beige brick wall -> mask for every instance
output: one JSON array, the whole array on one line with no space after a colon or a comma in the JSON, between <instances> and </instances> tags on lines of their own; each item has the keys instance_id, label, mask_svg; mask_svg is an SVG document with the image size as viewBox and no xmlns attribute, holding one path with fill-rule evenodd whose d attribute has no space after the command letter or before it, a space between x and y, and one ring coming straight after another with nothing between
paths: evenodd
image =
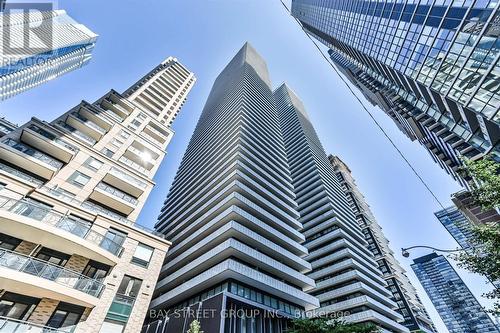
<instances>
[{"instance_id":1,"label":"beige brick wall","mask_svg":"<svg viewBox=\"0 0 500 333\"><path fill-rule=\"evenodd\" d=\"M37 244L33 243L23 240L16 248L14 251L17 252L22 253L20 254L30 255L32 251L36 248Z\"/></svg>"},{"instance_id":2,"label":"beige brick wall","mask_svg":"<svg viewBox=\"0 0 500 333\"><path fill-rule=\"evenodd\" d=\"M43 298L39 303L29 318L28 321L41 325L45 325L57 307L59 301L47 298Z\"/></svg>"},{"instance_id":3,"label":"beige brick wall","mask_svg":"<svg viewBox=\"0 0 500 333\"><path fill-rule=\"evenodd\" d=\"M68 261L65 266L65 268L81 273L89 262L89 259L86 258L82 256L76 255L72 255Z\"/></svg>"},{"instance_id":4,"label":"beige brick wall","mask_svg":"<svg viewBox=\"0 0 500 333\"><path fill-rule=\"evenodd\" d=\"M109 275L105 280L106 288L100 298L100 302L95 308L91 310L87 318L79 323L75 333L80 333L99 332L101 326L105 319L108 310L112 302L124 275L132 276L143 280L140 291L126 327L124 333L137 333L141 331L142 325L148 310L154 288L165 257L165 252L159 250L155 250L148 268L144 268L131 263L132 257L138 242L128 237L124 243L124 251L118 264L114 267Z\"/></svg>"}]
</instances>

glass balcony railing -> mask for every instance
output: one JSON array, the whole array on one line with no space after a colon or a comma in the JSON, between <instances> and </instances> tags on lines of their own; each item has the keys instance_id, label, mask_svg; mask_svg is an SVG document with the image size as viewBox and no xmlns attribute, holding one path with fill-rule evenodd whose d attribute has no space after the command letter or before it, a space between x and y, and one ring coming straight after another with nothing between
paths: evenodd
<instances>
[{"instance_id":1,"label":"glass balcony railing","mask_svg":"<svg viewBox=\"0 0 500 333\"><path fill-rule=\"evenodd\" d=\"M11 138L7 138L3 143L19 151L40 161L58 169L59 169L63 166L62 162L27 145L19 142Z\"/></svg>"},{"instance_id":2,"label":"glass balcony railing","mask_svg":"<svg viewBox=\"0 0 500 333\"><path fill-rule=\"evenodd\" d=\"M80 114L76 112L71 114L76 118L82 123L86 125L91 128L100 133L105 133L105 131L104 129L93 122L80 115Z\"/></svg>"},{"instance_id":3,"label":"glass balcony railing","mask_svg":"<svg viewBox=\"0 0 500 333\"><path fill-rule=\"evenodd\" d=\"M50 208L33 202L28 199L24 199L18 200L0 196L0 210L8 211L15 214L33 219L42 223L48 224L77 236L101 247L116 256L120 256L123 250L121 245L107 238L103 235L91 229L90 223L71 216L65 215L55 211Z\"/></svg>"},{"instance_id":4,"label":"glass balcony railing","mask_svg":"<svg viewBox=\"0 0 500 333\"><path fill-rule=\"evenodd\" d=\"M77 290L95 297L99 297L106 286L101 281L91 278L76 272L40 259L4 249L0 249L0 267L4 267L19 272L25 273L49 280L73 289Z\"/></svg>"},{"instance_id":5,"label":"glass balcony railing","mask_svg":"<svg viewBox=\"0 0 500 333\"><path fill-rule=\"evenodd\" d=\"M46 326L36 324L21 320L0 316L0 333L70 333L75 330L75 326L70 326L62 328L53 328Z\"/></svg>"},{"instance_id":6,"label":"glass balcony railing","mask_svg":"<svg viewBox=\"0 0 500 333\"><path fill-rule=\"evenodd\" d=\"M70 144L65 141L60 139L55 135L47 131L36 125L32 124L28 126L29 129L54 142L60 145L73 152L74 153L78 152L78 148Z\"/></svg>"},{"instance_id":7,"label":"glass balcony railing","mask_svg":"<svg viewBox=\"0 0 500 333\"><path fill-rule=\"evenodd\" d=\"M142 173L147 174L149 173L149 170L144 167L138 163L122 155L119 159L119 161L132 168Z\"/></svg>"},{"instance_id":8,"label":"glass balcony railing","mask_svg":"<svg viewBox=\"0 0 500 333\"><path fill-rule=\"evenodd\" d=\"M106 101L110 104L115 108L119 110L121 112L127 115L129 115L131 111L126 110L125 108L117 103L116 103L109 98L106 98L105 101Z\"/></svg>"},{"instance_id":9,"label":"glass balcony railing","mask_svg":"<svg viewBox=\"0 0 500 333\"><path fill-rule=\"evenodd\" d=\"M111 174L130 183L134 184L133 185L143 189L147 188L147 184L135 178L126 173L125 173L118 169L113 167L109 172Z\"/></svg>"},{"instance_id":10,"label":"glass balcony railing","mask_svg":"<svg viewBox=\"0 0 500 333\"><path fill-rule=\"evenodd\" d=\"M122 322L127 322L129 318L131 313L135 302L135 298L121 294L116 294L114 299L105 318Z\"/></svg>"},{"instance_id":11,"label":"glass balcony railing","mask_svg":"<svg viewBox=\"0 0 500 333\"><path fill-rule=\"evenodd\" d=\"M99 182L96 187L112 195L129 203L133 205L137 205L138 201L137 199L121 191L114 187L102 182Z\"/></svg>"},{"instance_id":12,"label":"glass balcony railing","mask_svg":"<svg viewBox=\"0 0 500 333\"><path fill-rule=\"evenodd\" d=\"M145 137L145 138L158 145L158 146L162 146L164 143L161 142L157 139L153 137L147 133L146 132L142 132L141 135Z\"/></svg>"},{"instance_id":13,"label":"glass balcony railing","mask_svg":"<svg viewBox=\"0 0 500 333\"><path fill-rule=\"evenodd\" d=\"M15 169L7 165L0 162L0 170L2 170L14 176L18 177L36 185L39 186L43 185L44 181L34 177L27 173L23 172L19 169Z\"/></svg>"},{"instance_id":14,"label":"glass balcony railing","mask_svg":"<svg viewBox=\"0 0 500 333\"><path fill-rule=\"evenodd\" d=\"M71 134L77 138L82 140L91 145L94 145L97 141L91 137L82 132L77 130L63 121L59 121L58 120L57 125L63 128Z\"/></svg>"},{"instance_id":15,"label":"glass balcony railing","mask_svg":"<svg viewBox=\"0 0 500 333\"><path fill-rule=\"evenodd\" d=\"M122 123L124 119L115 113L111 111L104 109L99 106L88 104L86 104L87 109L93 113L100 117L103 115L105 115L113 120L113 121Z\"/></svg>"}]
</instances>

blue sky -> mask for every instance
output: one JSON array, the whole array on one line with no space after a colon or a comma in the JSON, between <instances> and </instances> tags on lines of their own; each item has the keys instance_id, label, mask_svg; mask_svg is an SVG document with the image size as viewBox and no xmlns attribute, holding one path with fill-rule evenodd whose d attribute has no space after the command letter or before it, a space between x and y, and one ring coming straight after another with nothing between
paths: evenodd
<instances>
[{"instance_id":1,"label":"blue sky","mask_svg":"<svg viewBox=\"0 0 500 333\"><path fill-rule=\"evenodd\" d=\"M176 134L168 149L168 154L155 178L156 185L139 219L139 223L148 226L153 225L169 188L215 77L247 39L267 61L274 87L286 81L302 99L327 153L339 155L350 167L361 190L365 195L393 248L421 296L440 332L447 332L410 268L411 260L400 257L399 248L419 244L428 244L443 248L454 248L458 246L433 215L439 206L409 169L296 24L285 12L278 0L136 0L80 1L60 0L57 5L99 35L93 59L88 66L10 99L0 104L0 113L16 123L23 123L33 116L46 120L51 120L83 100L93 101L111 89L122 91L168 56L174 56L196 74L198 80L178 118L173 125ZM451 205L450 194L461 188L434 163L423 147L407 139L381 110L370 106L370 110L445 205ZM459 271L478 298L486 289L484 279ZM426 251L412 251L412 256L424 255Z\"/></svg>"}]
</instances>

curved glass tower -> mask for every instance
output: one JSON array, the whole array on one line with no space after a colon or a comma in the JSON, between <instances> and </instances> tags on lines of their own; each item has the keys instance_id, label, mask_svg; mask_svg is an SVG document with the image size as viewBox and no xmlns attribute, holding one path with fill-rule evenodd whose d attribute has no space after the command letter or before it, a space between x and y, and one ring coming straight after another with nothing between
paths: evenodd
<instances>
[{"instance_id":1,"label":"curved glass tower","mask_svg":"<svg viewBox=\"0 0 500 333\"><path fill-rule=\"evenodd\" d=\"M312 267L303 257L308 251L301 243L306 239L299 230L302 228L294 199L294 193L280 127L278 112L273 96L266 63L247 42L216 79L155 227L173 242L156 288L151 306L153 310L199 309L214 310L209 318L203 315L200 319L204 332L282 332L286 327L286 320L278 319L290 317L301 311L318 307L318 299L302 291L314 287L314 280L304 274ZM189 318L172 315L168 321L158 321L150 325L150 330L156 332L157 325L161 326L160 332L180 332L188 323ZM223 310L258 310L233 317L220 315ZM277 313L279 317L267 316L263 313Z\"/></svg>"},{"instance_id":2,"label":"curved glass tower","mask_svg":"<svg viewBox=\"0 0 500 333\"><path fill-rule=\"evenodd\" d=\"M374 322L386 332L410 332L397 321L403 321L403 317L395 311L396 303L390 299L391 295L374 258L367 246L363 233L349 204L335 172L309 119L303 104L287 85L283 84L274 93L276 101L294 188L304 235L307 239L303 244L310 253L304 258L311 263L313 271L307 275L316 281L316 287L308 292L319 299L320 307L314 311L318 314L331 313L342 316L347 322Z\"/></svg>"}]
</instances>

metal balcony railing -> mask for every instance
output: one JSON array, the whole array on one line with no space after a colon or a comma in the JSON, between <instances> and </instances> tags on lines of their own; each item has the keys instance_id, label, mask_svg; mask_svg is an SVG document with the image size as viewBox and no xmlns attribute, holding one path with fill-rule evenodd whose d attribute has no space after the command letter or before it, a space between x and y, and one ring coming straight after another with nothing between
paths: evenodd
<instances>
[{"instance_id":1,"label":"metal balcony railing","mask_svg":"<svg viewBox=\"0 0 500 333\"><path fill-rule=\"evenodd\" d=\"M8 211L15 214L33 219L40 222L48 224L77 236L99 246L111 253L117 256L120 256L124 248L119 244L99 233L90 229L91 227L90 223L78 219L74 217L62 214L51 209L32 202L28 199L24 199L18 200L1 196L0 197L0 210Z\"/></svg>"},{"instance_id":2,"label":"metal balcony railing","mask_svg":"<svg viewBox=\"0 0 500 333\"><path fill-rule=\"evenodd\" d=\"M75 326L70 326L62 328L53 328L46 326L40 325L17 319L0 316L0 333L69 333L74 332Z\"/></svg>"},{"instance_id":3,"label":"metal balcony railing","mask_svg":"<svg viewBox=\"0 0 500 333\"><path fill-rule=\"evenodd\" d=\"M110 194L133 205L137 205L138 201L137 199L133 197L114 187L102 182L101 182L97 184L96 188L97 188L101 189Z\"/></svg>"},{"instance_id":4,"label":"metal balcony railing","mask_svg":"<svg viewBox=\"0 0 500 333\"><path fill-rule=\"evenodd\" d=\"M52 141L66 148L74 153L78 152L78 148L70 144L65 141L60 139L55 135L47 131L36 125L32 124L31 124L27 127L31 130Z\"/></svg>"},{"instance_id":5,"label":"metal balcony railing","mask_svg":"<svg viewBox=\"0 0 500 333\"><path fill-rule=\"evenodd\" d=\"M62 162L25 144L18 142L12 138L8 138L2 142L13 148L27 155L35 158L42 162L47 164L58 169L59 169L63 166Z\"/></svg>"},{"instance_id":6,"label":"metal balcony railing","mask_svg":"<svg viewBox=\"0 0 500 333\"><path fill-rule=\"evenodd\" d=\"M40 259L5 249L0 249L0 267L8 268L20 272L25 273L49 280L73 289L77 290L95 297L99 297L106 286L102 282L91 278L76 272Z\"/></svg>"},{"instance_id":7,"label":"metal balcony railing","mask_svg":"<svg viewBox=\"0 0 500 333\"><path fill-rule=\"evenodd\" d=\"M118 169L113 167L110 171L110 174L112 174L119 178L120 178L128 182L132 183L136 186L140 188L145 189L147 186L147 184L141 181Z\"/></svg>"}]
</instances>

